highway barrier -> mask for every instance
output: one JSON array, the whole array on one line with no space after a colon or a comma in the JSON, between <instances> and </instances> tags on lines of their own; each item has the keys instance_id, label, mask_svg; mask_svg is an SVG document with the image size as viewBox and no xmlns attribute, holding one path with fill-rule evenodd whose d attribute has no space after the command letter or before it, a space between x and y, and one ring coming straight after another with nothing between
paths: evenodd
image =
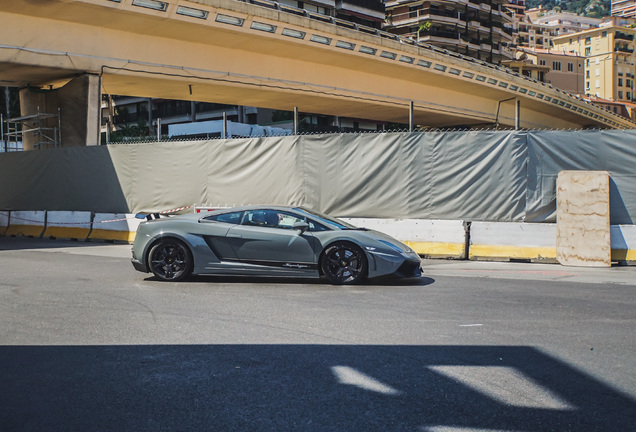
<instances>
[{"instance_id":1,"label":"highway barrier","mask_svg":"<svg viewBox=\"0 0 636 432\"><path fill-rule=\"evenodd\" d=\"M4 236L8 228L9 224L10 212L8 211L0 211L0 236Z\"/></svg>"},{"instance_id":2,"label":"highway barrier","mask_svg":"<svg viewBox=\"0 0 636 432\"><path fill-rule=\"evenodd\" d=\"M503 261L523 261L556 263L556 224L544 223L480 222L467 223L456 220L391 219L367 218L340 218L354 225L383 232L403 242L424 258L440 258ZM113 241L133 243L137 228L144 219L136 219L134 214L49 211L0 211L0 236L21 236ZM636 263L636 225L611 225L611 261L627 264ZM199 210L205 212L206 208Z\"/></svg>"},{"instance_id":3,"label":"highway barrier","mask_svg":"<svg viewBox=\"0 0 636 432\"><path fill-rule=\"evenodd\" d=\"M613 261L628 263L636 263L636 225L613 225L610 227L611 237L611 246L612 250L611 255Z\"/></svg>"},{"instance_id":4,"label":"highway barrier","mask_svg":"<svg viewBox=\"0 0 636 432\"><path fill-rule=\"evenodd\" d=\"M74 211L47 211L46 226L43 237L48 238L73 239L80 240L86 240L91 230L92 220L92 213L87 211L86 212Z\"/></svg>"},{"instance_id":5,"label":"highway barrier","mask_svg":"<svg viewBox=\"0 0 636 432\"><path fill-rule=\"evenodd\" d=\"M88 238L90 240L96 240L119 241L130 243L134 241L137 228L143 220L135 218L135 214L113 213L96 213L93 220L92 229Z\"/></svg>"},{"instance_id":6,"label":"highway barrier","mask_svg":"<svg viewBox=\"0 0 636 432\"><path fill-rule=\"evenodd\" d=\"M10 216L9 225L5 233L5 236L24 236L40 238L44 231L46 224L46 211L11 211Z\"/></svg>"},{"instance_id":7,"label":"highway barrier","mask_svg":"<svg viewBox=\"0 0 636 432\"><path fill-rule=\"evenodd\" d=\"M490 260L497 261L524 260L540 262L556 262L556 224L542 223L487 222L472 222L470 228L469 260Z\"/></svg>"},{"instance_id":8,"label":"highway barrier","mask_svg":"<svg viewBox=\"0 0 636 432\"><path fill-rule=\"evenodd\" d=\"M428 258L447 258L462 259L466 258L466 229L463 221L455 220L389 219L359 218L342 218L346 221L356 226L372 229L385 233L405 243L421 256Z\"/></svg>"}]
</instances>

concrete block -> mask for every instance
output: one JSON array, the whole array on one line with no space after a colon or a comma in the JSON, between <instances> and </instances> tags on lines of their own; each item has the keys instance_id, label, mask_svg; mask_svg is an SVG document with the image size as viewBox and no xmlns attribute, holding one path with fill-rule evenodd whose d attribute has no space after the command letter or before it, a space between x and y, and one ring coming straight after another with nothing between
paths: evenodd
<instances>
[{"instance_id":1,"label":"concrete block","mask_svg":"<svg viewBox=\"0 0 636 432\"><path fill-rule=\"evenodd\" d=\"M569 266L592 267L611 267L610 205L609 198L610 187L609 173L605 171L560 171L557 180L557 259L560 264Z\"/></svg>"},{"instance_id":2,"label":"concrete block","mask_svg":"<svg viewBox=\"0 0 636 432\"><path fill-rule=\"evenodd\" d=\"M69 211L49 211L47 214L47 225L43 237L61 238L68 239L86 240L91 230L91 212Z\"/></svg>"},{"instance_id":3,"label":"concrete block","mask_svg":"<svg viewBox=\"0 0 636 432\"><path fill-rule=\"evenodd\" d=\"M96 213L93 222L93 228L88 238L91 240L97 240L120 241L130 243L134 242L137 229L142 220L136 219L134 214L110 213Z\"/></svg>"},{"instance_id":4,"label":"concrete block","mask_svg":"<svg viewBox=\"0 0 636 432\"><path fill-rule=\"evenodd\" d=\"M611 255L612 261L626 262L629 263L636 262L636 225L612 225L610 229L611 235L611 246L612 250Z\"/></svg>"},{"instance_id":5,"label":"concrete block","mask_svg":"<svg viewBox=\"0 0 636 432\"><path fill-rule=\"evenodd\" d=\"M379 231L389 235L406 244L421 256L432 258L451 258L462 259L466 257L466 234L463 221L451 220L391 219L359 218L340 218L354 225Z\"/></svg>"},{"instance_id":6,"label":"concrete block","mask_svg":"<svg viewBox=\"0 0 636 432\"><path fill-rule=\"evenodd\" d=\"M12 211L8 229L5 234L7 236L23 236L40 238L41 237L46 225L46 211Z\"/></svg>"},{"instance_id":7,"label":"concrete block","mask_svg":"<svg viewBox=\"0 0 636 432\"><path fill-rule=\"evenodd\" d=\"M556 224L538 223L485 222L472 222L470 229L469 259L476 260L507 261L516 259L543 262L556 262Z\"/></svg>"}]
</instances>

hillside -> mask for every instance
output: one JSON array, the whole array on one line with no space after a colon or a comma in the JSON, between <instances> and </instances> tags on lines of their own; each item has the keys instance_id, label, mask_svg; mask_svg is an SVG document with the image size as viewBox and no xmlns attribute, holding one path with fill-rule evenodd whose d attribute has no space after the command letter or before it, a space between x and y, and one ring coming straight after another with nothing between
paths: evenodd
<instances>
[{"instance_id":1,"label":"hillside","mask_svg":"<svg viewBox=\"0 0 636 432\"><path fill-rule=\"evenodd\" d=\"M528 9L543 6L544 9L549 10L554 9L566 11L589 17L600 18L611 15L611 0L576 0L570 1L548 0L526 0L526 5Z\"/></svg>"}]
</instances>

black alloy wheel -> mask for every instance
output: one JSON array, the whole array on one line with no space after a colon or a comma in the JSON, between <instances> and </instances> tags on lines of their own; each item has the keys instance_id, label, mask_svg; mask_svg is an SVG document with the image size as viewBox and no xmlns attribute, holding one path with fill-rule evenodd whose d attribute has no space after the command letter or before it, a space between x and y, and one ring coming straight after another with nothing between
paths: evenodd
<instances>
[{"instance_id":1,"label":"black alloy wheel","mask_svg":"<svg viewBox=\"0 0 636 432\"><path fill-rule=\"evenodd\" d=\"M153 274L162 281L169 281L176 282L184 280L191 274L193 267L193 261L191 253L185 244L179 240L170 238L161 240L151 248L148 259L150 268Z\"/></svg>"},{"instance_id":2,"label":"black alloy wheel","mask_svg":"<svg viewBox=\"0 0 636 432\"><path fill-rule=\"evenodd\" d=\"M327 248L324 252L321 262L321 268L324 274L331 283L337 285L358 283L366 277L367 271L367 261L364 252L356 245L346 242L337 242Z\"/></svg>"}]
</instances>

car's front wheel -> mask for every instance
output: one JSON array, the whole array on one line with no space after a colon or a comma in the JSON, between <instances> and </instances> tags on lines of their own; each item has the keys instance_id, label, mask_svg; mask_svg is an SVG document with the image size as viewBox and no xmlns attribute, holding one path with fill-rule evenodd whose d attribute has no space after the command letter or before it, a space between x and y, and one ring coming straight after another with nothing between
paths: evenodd
<instances>
[{"instance_id":1,"label":"car's front wheel","mask_svg":"<svg viewBox=\"0 0 636 432\"><path fill-rule=\"evenodd\" d=\"M342 284L354 284L358 283L364 279L367 273L367 261L364 252L356 245L346 242L337 242L327 247L324 252L321 261L321 270L328 280L333 284L341 285Z\"/></svg>"},{"instance_id":2,"label":"car's front wheel","mask_svg":"<svg viewBox=\"0 0 636 432\"><path fill-rule=\"evenodd\" d=\"M149 268L156 277L163 281L168 281L177 282L186 279L191 273L193 269L193 260L191 252L185 244L179 240L171 238L161 240L152 247L149 254L148 259Z\"/></svg>"}]
</instances>

